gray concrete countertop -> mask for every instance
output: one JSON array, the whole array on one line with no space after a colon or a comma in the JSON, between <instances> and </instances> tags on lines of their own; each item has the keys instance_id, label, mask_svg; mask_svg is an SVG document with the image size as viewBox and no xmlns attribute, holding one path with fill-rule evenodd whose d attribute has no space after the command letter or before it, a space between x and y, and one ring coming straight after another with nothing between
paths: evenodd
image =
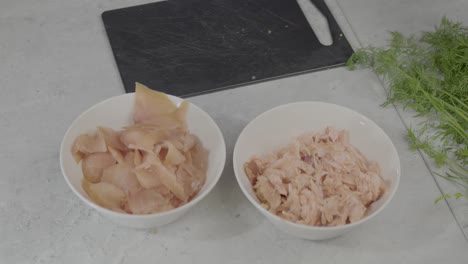
<instances>
[{"instance_id":1,"label":"gray concrete countertop","mask_svg":"<svg viewBox=\"0 0 468 264\"><path fill-rule=\"evenodd\" d=\"M380 104L385 100L385 92L378 78L369 70L349 72L344 68L337 68L190 98L196 104L208 112L220 126L226 140L228 155L225 171L219 183L211 193L181 220L157 230L137 231L116 226L79 201L67 186L60 171L58 152L62 136L74 118L87 108L106 98L123 93L123 88L100 17L102 11L149 2L144 0L71 0L67 1L55 0L0 0L0 146L0 263L290 263L464 263L468 261L467 242L460 226L467 224L467 204L451 204L457 215L458 222L447 203L432 203L442 193L420 154L409 151L405 137L405 127L410 121L410 114L399 111L404 121L393 107L382 108ZM245 198L237 185L232 169L232 150L239 132L255 116L277 105L302 100L317 100L340 104L358 111L369 117L385 130L397 147L402 165L401 183L395 198L384 211L369 224L339 238L321 242L314 242L297 239L277 231ZM408 33L431 29L445 15L468 24L468 2L463 0L440 1L434 0L403 1L389 0L341 0L332 3L335 12L343 14L361 45L384 45L388 30L397 30Z\"/></svg>"}]
</instances>

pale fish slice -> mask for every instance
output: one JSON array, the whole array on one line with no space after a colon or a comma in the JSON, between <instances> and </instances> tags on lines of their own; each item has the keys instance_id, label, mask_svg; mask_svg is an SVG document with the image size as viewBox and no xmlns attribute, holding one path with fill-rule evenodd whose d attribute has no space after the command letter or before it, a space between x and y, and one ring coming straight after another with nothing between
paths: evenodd
<instances>
[{"instance_id":1,"label":"pale fish slice","mask_svg":"<svg viewBox=\"0 0 468 264\"><path fill-rule=\"evenodd\" d=\"M174 208L169 200L160 194L157 190L153 189L145 189L135 194L130 195L128 201L128 207L130 211L134 214L148 214L162 212L167 211Z\"/></svg>"},{"instance_id":2,"label":"pale fish slice","mask_svg":"<svg viewBox=\"0 0 468 264\"><path fill-rule=\"evenodd\" d=\"M185 153L186 161L180 165L182 167L192 176L193 182L192 181L193 188L197 187L201 188L204 184L206 180L207 161L208 157L208 152L200 146L198 142L193 149Z\"/></svg>"},{"instance_id":3,"label":"pale fish slice","mask_svg":"<svg viewBox=\"0 0 468 264\"><path fill-rule=\"evenodd\" d=\"M136 124L144 123L154 125L158 127L166 129L185 128L185 120L189 105L188 101L183 101L178 108L175 105L166 94L152 90L142 84L136 83L134 113L134 120Z\"/></svg>"},{"instance_id":4,"label":"pale fish slice","mask_svg":"<svg viewBox=\"0 0 468 264\"><path fill-rule=\"evenodd\" d=\"M188 111L189 106L189 102L187 100L183 100L177 109L176 108L175 115L176 117L179 121L184 122L185 122L187 113Z\"/></svg>"},{"instance_id":5,"label":"pale fish slice","mask_svg":"<svg viewBox=\"0 0 468 264\"><path fill-rule=\"evenodd\" d=\"M134 119L135 123L143 123L156 117L169 114L173 112L177 109L173 102L170 100L166 94L152 90L145 86L137 82L135 85L135 92L134 115Z\"/></svg>"},{"instance_id":6,"label":"pale fish slice","mask_svg":"<svg viewBox=\"0 0 468 264\"><path fill-rule=\"evenodd\" d=\"M135 151L137 150L131 150L127 152L126 152L124 156L124 162L130 166L133 167L135 166L134 160L135 158Z\"/></svg>"},{"instance_id":7,"label":"pale fish slice","mask_svg":"<svg viewBox=\"0 0 468 264\"><path fill-rule=\"evenodd\" d=\"M158 158L157 154L160 150L160 145L159 145L155 148L157 152L156 153L148 152L144 152L144 153L141 157L141 153L140 156L140 161L138 162L139 164L134 168L139 169L148 169L159 161L159 156ZM135 157L137 157L137 154L135 154Z\"/></svg>"},{"instance_id":8,"label":"pale fish slice","mask_svg":"<svg viewBox=\"0 0 468 264\"><path fill-rule=\"evenodd\" d=\"M164 166L158 159L156 163L157 164L154 164L152 168L154 168L162 184L167 188L178 198L183 201L186 201L188 197L185 195L184 190L182 186L176 179L175 170L174 168L168 169L168 167Z\"/></svg>"},{"instance_id":9,"label":"pale fish slice","mask_svg":"<svg viewBox=\"0 0 468 264\"><path fill-rule=\"evenodd\" d=\"M138 181L142 187L147 189L154 188L158 187L162 185L162 183L158 174L157 173L155 168L151 167L147 168L147 169L143 168L135 169L134 172Z\"/></svg>"},{"instance_id":10,"label":"pale fish slice","mask_svg":"<svg viewBox=\"0 0 468 264\"><path fill-rule=\"evenodd\" d=\"M166 140L171 142L178 150L185 152L189 150L195 145L196 141L195 136L189 133L186 129L182 128L175 128L177 129L168 130L166 134Z\"/></svg>"},{"instance_id":11,"label":"pale fish slice","mask_svg":"<svg viewBox=\"0 0 468 264\"><path fill-rule=\"evenodd\" d=\"M161 146L161 151L160 149L159 155L164 164L169 165L178 165L184 162L185 160L185 156L169 141L164 141Z\"/></svg>"},{"instance_id":12,"label":"pale fish slice","mask_svg":"<svg viewBox=\"0 0 468 264\"><path fill-rule=\"evenodd\" d=\"M191 150L195 145L197 141L197 139L194 135L189 133L185 133L185 135L181 138L181 142L183 146L182 150L185 151Z\"/></svg>"},{"instance_id":13,"label":"pale fish slice","mask_svg":"<svg viewBox=\"0 0 468 264\"><path fill-rule=\"evenodd\" d=\"M176 112L165 115L156 116L154 117L143 121L154 126L160 129L161 130L173 130L179 128L185 128L185 123L179 120L179 119L175 116Z\"/></svg>"},{"instance_id":14,"label":"pale fish slice","mask_svg":"<svg viewBox=\"0 0 468 264\"><path fill-rule=\"evenodd\" d=\"M112 155L106 152L98 152L90 154L83 159L82 164L82 169L84 178L93 183L99 182L102 176L103 170L115 164L115 160Z\"/></svg>"},{"instance_id":15,"label":"pale fish slice","mask_svg":"<svg viewBox=\"0 0 468 264\"><path fill-rule=\"evenodd\" d=\"M104 170L102 175L101 182L104 182L112 184L124 191L127 195L138 192L142 187L137 179L130 166L125 163L117 164L110 167Z\"/></svg>"},{"instance_id":16,"label":"pale fish slice","mask_svg":"<svg viewBox=\"0 0 468 264\"><path fill-rule=\"evenodd\" d=\"M193 171L192 173L190 173L188 168L185 167L187 166L182 165L177 168L177 169L175 173L177 181L178 182L182 185L184 190L185 196L192 198L195 194L196 195L201 188L202 183L201 185L200 179L193 175Z\"/></svg>"},{"instance_id":17,"label":"pale fish slice","mask_svg":"<svg viewBox=\"0 0 468 264\"><path fill-rule=\"evenodd\" d=\"M124 145L131 149L137 149L150 152L152 151L155 145L163 140L163 136L160 131L142 129L127 129L122 131L121 134L120 139Z\"/></svg>"},{"instance_id":18,"label":"pale fish slice","mask_svg":"<svg viewBox=\"0 0 468 264\"><path fill-rule=\"evenodd\" d=\"M206 172L208 165L208 158L209 152L203 146L201 142L197 137L194 138L196 142L193 148L190 150L192 159L192 166L203 173L204 177L206 176Z\"/></svg>"},{"instance_id":19,"label":"pale fish slice","mask_svg":"<svg viewBox=\"0 0 468 264\"><path fill-rule=\"evenodd\" d=\"M117 162L117 163L121 164L125 163L125 159L121 151L110 146L108 146L108 148L109 152L112 156Z\"/></svg>"},{"instance_id":20,"label":"pale fish slice","mask_svg":"<svg viewBox=\"0 0 468 264\"><path fill-rule=\"evenodd\" d=\"M83 134L77 137L74 142L72 148L72 154L74 158L77 163L87 155L92 153L101 152L106 152L107 150L106 144L104 138L98 132L93 134Z\"/></svg>"},{"instance_id":21,"label":"pale fish slice","mask_svg":"<svg viewBox=\"0 0 468 264\"><path fill-rule=\"evenodd\" d=\"M143 187L148 188L152 188L160 186L162 183L161 177L166 177L167 175L166 171L169 172L163 164L162 166L158 155L153 154L148 152L144 154L142 161L140 165L136 166L135 171L138 179ZM177 181L173 182L172 180L165 179L165 185L169 190L174 191L178 190ZM170 151L166 151L165 150L166 154L162 154L165 156L169 155ZM160 155L163 150L158 150L161 148L157 148ZM176 177L175 173L170 177ZM175 186L172 188L169 186ZM182 199L180 195L178 197ZM186 195L183 196L186 197Z\"/></svg>"},{"instance_id":22,"label":"pale fish slice","mask_svg":"<svg viewBox=\"0 0 468 264\"><path fill-rule=\"evenodd\" d=\"M127 149L125 145L120 141L120 132L115 131L111 128L105 127L98 127L97 130L99 134L103 137L108 147L112 147L113 148L121 151L125 151Z\"/></svg>"},{"instance_id":23,"label":"pale fish slice","mask_svg":"<svg viewBox=\"0 0 468 264\"><path fill-rule=\"evenodd\" d=\"M140 151L141 150L135 149L134 152L134 165L137 166L141 164L142 162L142 155Z\"/></svg>"},{"instance_id":24,"label":"pale fish slice","mask_svg":"<svg viewBox=\"0 0 468 264\"><path fill-rule=\"evenodd\" d=\"M108 209L119 212L126 212L122 208L125 202L126 196L124 192L120 189L112 184L107 183L103 182L95 183L91 183L83 179L82 184L83 188L90 198L93 201L97 204Z\"/></svg>"}]
</instances>

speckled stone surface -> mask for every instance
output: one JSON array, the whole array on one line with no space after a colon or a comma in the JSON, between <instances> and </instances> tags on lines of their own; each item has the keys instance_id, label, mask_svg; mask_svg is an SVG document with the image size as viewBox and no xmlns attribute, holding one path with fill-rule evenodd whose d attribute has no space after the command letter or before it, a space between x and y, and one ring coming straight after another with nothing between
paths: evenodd
<instances>
[{"instance_id":1,"label":"speckled stone surface","mask_svg":"<svg viewBox=\"0 0 468 264\"><path fill-rule=\"evenodd\" d=\"M87 108L108 97L124 92L100 18L101 11L150 1L71 0L17 1L0 0L0 88L3 93L0 99L0 236L0 263L280 263L466 263L468 259L467 242L447 203L433 204L433 200L442 194L420 154L408 151L404 124L393 107L382 108L380 104L385 100L385 91L376 76L368 71L349 72L343 67L191 98L193 102L208 112L219 125L226 139L228 154L226 168L218 185L201 203L178 222L158 230L136 231L116 226L79 201L67 186L60 171L58 152L63 134L74 118ZM396 145L402 164L402 176L399 190L387 209L367 225L336 239L320 242L300 240L277 231L243 196L235 180L232 169L232 149L241 130L255 115L280 104L305 100L320 100L339 104L355 109L377 122L388 134ZM364 45L382 45L387 35L386 30L399 30L407 33L431 29L444 14L467 22L468 1L452 1L338 0L341 11L346 17L357 38ZM460 223L467 222L467 204L452 204ZM406 124L410 122L411 113L402 112ZM441 187L450 192L450 186L441 183Z\"/></svg>"}]
</instances>

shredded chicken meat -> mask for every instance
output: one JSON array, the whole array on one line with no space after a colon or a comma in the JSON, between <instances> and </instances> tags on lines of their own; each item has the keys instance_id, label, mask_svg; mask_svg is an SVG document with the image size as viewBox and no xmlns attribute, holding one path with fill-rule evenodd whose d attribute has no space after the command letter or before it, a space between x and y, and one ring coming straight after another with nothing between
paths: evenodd
<instances>
[{"instance_id":1,"label":"shredded chicken meat","mask_svg":"<svg viewBox=\"0 0 468 264\"><path fill-rule=\"evenodd\" d=\"M189 132L186 126L185 118L188 108L188 101L183 101L178 108L165 94L157 92L137 83L136 87L134 109L134 124L115 132L112 128L98 127L96 132L89 134L83 134L76 138L71 151L77 163L81 162L83 176L82 187L91 199L96 203L111 210L132 214L148 214L166 211L180 206L191 200L200 190L205 182L207 163L207 152L202 146L197 137Z\"/></svg>"},{"instance_id":2,"label":"shredded chicken meat","mask_svg":"<svg viewBox=\"0 0 468 264\"><path fill-rule=\"evenodd\" d=\"M377 163L366 159L359 151L349 143L347 131L328 127L321 133L308 133L300 136L287 146L276 151L262 156L254 156L244 164L244 169L262 206L271 212L289 221L312 226L337 226L355 222L363 218L369 206L380 198L386 192L386 185L380 174L380 168Z\"/></svg>"}]
</instances>

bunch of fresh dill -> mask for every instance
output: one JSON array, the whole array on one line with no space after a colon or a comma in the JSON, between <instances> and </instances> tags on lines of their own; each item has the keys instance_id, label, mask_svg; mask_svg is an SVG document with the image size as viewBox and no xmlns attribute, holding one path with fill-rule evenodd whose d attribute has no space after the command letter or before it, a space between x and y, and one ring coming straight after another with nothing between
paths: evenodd
<instances>
[{"instance_id":1,"label":"bunch of fresh dill","mask_svg":"<svg viewBox=\"0 0 468 264\"><path fill-rule=\"evenodd\" d=\"M468 28L459 23L443 18L439 26L432 32L423 32L421 36L405 36L398 32L391 32L391 37L388 48L380 48L370 47L358 50L352 55L348 62L349 69L353 70L358 66L371 68L382 78L388 87L388 99L383 105L395 103L400 104L405 108L410 108L426 120L417 127L408 129L408 136L411 150L422 150L440 166L446 166L446 173L436 173L440 176L458 185L466 195L468 190ZM461 193L455 193L456 199L464 195ZM448 194L446 198L452 196Z\"/></svg>"}]
</instances>

